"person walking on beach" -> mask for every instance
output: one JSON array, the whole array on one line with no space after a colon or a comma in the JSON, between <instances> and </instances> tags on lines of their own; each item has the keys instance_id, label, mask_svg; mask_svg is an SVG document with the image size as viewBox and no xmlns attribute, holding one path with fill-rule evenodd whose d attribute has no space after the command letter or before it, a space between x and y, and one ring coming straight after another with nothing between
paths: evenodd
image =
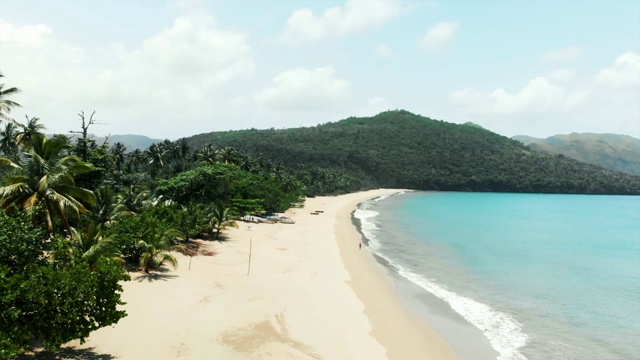
<instances>
[{"instance_id":1,"label":"person walking on beach","mask_svg":"<svg viewBox=\"0 0 640 360\"><path fill-rule=\"evenodd\" d=\"M359 245L359 250L361 250L362 246L362 242L360 242Z\"/></svg>"}]
</instances>

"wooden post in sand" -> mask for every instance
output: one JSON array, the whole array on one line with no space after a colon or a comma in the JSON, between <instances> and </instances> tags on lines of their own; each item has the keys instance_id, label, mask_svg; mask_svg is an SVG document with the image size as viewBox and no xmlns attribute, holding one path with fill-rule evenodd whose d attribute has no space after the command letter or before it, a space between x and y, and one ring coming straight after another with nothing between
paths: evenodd
<instances>
[{"instance_id":1,"label":"wooden post in sand","mask_svg":"<svg viewBox=\"0 0 640 360\"><path fill-rule=\"evenodd\" d=\"M251 259L252 251L252 238L250 238L250 247L248 263L248 267L247 276L249 276L250 272Z\"/></svg>"}]
</instances>

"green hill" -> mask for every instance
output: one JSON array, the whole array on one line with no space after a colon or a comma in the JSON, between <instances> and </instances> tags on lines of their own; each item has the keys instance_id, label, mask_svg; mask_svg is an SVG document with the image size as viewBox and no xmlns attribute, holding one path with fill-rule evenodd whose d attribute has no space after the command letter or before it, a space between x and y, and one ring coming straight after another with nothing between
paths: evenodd
<instances>
[{"instance_id":1,"label":"green hill","mask_svg":"<svg viewBox=\"0 0 640 360\"><path fill-rule=\"evenodd\" d=\"M634 175L640 175L640 140L630 136L613 134L574 133L567 135L557 135L542 139L525 136L514 136L513 139L520 141L524 144L530 146L532 149L557 154L562 154L568 157L591 164L623 172Z\"/></svg>"},{"instance_id":2,"label":"green hill","mask_svg":"<svg viewBox=\"0 0 640 360\"><path fill-rule=\"evenodd\" d=\"M198 149L210 143L219 148L231 146L256 157L265 157L294 171L310 174L319 169L354 182L349 190L371 187L392 187L429 190L572 193L624 194L640 194L640 178L577 161L561 155L554 155L531 150L518 141L494 133L477 126L454 124L427 118L401 110L384 112L369 118L352 118L307 128L232 131L201 134L188 138L189 142Z\"/></svg>"}]
</instances>

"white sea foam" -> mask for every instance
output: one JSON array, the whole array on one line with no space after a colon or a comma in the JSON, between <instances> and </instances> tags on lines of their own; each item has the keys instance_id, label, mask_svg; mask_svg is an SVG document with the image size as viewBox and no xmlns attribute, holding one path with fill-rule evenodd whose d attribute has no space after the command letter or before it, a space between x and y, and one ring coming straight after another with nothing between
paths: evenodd
<instances>
[{"instance_id":1,"label":"white sea foam","mask_svg":"<svg viewBox=\"0 0 640 360\"><path fill-rule=\"evenodd\" d=\"M401 190L403 191L399 191L396 193L391 194L387 195L381 195L376 197L372 199L371 200L376 202L384 200L391 196L399 195L404 194L408 192L410 192L413 190Z\"/></svg>"},{"instance_id":2,"label":"white sea foam","mask_svg":"<svg viewBox=\"0 0 640 360\"><path fill-rule=\"evenodd\" d=\"M522 324L509 315L498 311L487 305L459 295L432 281L426 279L422 276L413 273L394 264L391 264L398 268L401 275L450 304L453 309L471 323L481 330L489 340L493 348L499 352L498 360L527 360L519 351L527 342L528 336L521 331Z\"/></svg>"},{"instance_id":3,"label":"white sea foam","mask_svg":"<svg viewBox=\"0 0 640 360\"><path fill-rule=\"evenodd\" d=\"M369 242L369 246L372 250L380 248L375 235L375 231L379 229L376 224L371 220L380 214L375 211L362 208L358 207L355 211L353 216L360 220L361 231L365 237Z\"/></svg>"},{"instance_id":4,"label":"white sea foam","mask_svg":"<svg viewBox=\"0 0 640 360\"><path fill-rule=\"evenodd\" d=\"M498 360L527 360L519 351L527 342L528 336L521 330L522 324L508 314L500 312L487 305L455 293L436 283L408 270L380 252L380 245L377 240L375 232L379 229L373 220L379 213L370 209L369 203L361 203L354 213L354 217L359 218L362 233L369 241L371 251L388 261L390 265L398 269L399 274L409 280L448 303L454 310L475 326L481 330L488 339L493 348L499 353Z\"/></svg>"}]
</instances>

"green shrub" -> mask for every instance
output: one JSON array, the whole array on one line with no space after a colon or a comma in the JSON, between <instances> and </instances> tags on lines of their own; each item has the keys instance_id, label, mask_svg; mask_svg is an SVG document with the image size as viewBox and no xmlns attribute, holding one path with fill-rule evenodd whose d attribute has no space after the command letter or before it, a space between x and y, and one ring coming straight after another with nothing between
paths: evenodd
<instances>
[{"instance_id":1,"label":"green shrub","mask_svg":"<svg viewBox=\"0 0 640 360\"><path fill-rule=\"evenodd\" d=\"M120 297L122 288L119 282L130 278L121 266L107 259L101 259L92 269L71 250L67 240L57 238L52 240L52 251L46 254L43 250L43 232L32 225L24 214L20 212L15 218L0 212L0 358L6 358L18 355L28 349L32 340L40 340L45 348L53 350L67 342L76 339L84 340L93 330L116 323L127 314L116 307L123 304Z\"/></svg>"}]
</instances>

